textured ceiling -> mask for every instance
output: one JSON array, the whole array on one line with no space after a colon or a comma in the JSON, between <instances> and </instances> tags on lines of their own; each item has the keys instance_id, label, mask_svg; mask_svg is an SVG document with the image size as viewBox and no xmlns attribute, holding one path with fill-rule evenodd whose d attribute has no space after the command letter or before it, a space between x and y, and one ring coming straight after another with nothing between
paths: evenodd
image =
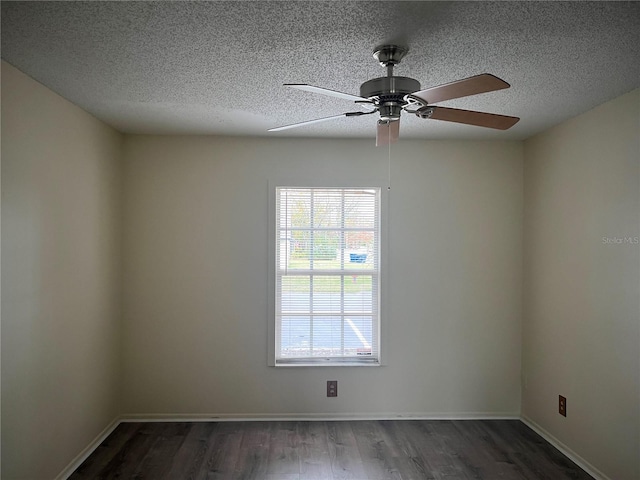
<instances>
[{"instance_id":1,"label":"textured ceiling","mask_svg":"<svg viewBox=\"0 0 640 480\"><path fill-rule=\"evenodd\" d=\"M348 101L285 88L282 83L306 83L358 95L360 83L386 73L371 56L374 46L390 42L408 46L410 51L394 74L416 78L425 88L486 72L499 76L513 86L509 89L446 102L441 105L522 117L514 128L504 132L402 115L401 138L487 138L522 139L640 86L640 2L418 2L361 1L319 2L311 1L153 2L2 2L2 58L43 84L122 132L172 134L217 134L279 136L375 137L375 116L347 118L276 133L266 133L268 128L351 111L355 107Z\"/></svg>"}]
</instances>

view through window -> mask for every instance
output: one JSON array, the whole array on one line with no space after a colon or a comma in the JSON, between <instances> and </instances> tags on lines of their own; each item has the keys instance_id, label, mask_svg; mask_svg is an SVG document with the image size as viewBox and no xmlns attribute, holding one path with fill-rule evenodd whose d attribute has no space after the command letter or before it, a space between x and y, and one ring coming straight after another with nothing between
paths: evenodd
<instances>
[{"instance_id":1,"label":"view through window","mask_svg":"<svg viewBox=\"0 0 640 480\"><path fill-rule=\"evenodd\" d=\"M276 187L276 364L311 363L378 363L379 317L380 188L304 188Z\"/></svg>"}]
</instances>

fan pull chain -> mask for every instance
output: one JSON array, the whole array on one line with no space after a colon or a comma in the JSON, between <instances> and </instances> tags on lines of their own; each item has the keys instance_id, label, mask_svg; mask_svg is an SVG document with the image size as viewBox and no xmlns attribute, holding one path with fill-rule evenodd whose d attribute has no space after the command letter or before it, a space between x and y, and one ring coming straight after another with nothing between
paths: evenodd
<instances>
[{"instance_id":1,"label":"fan pull chain","mask_svg":"<svg viewBox=\"0 0 640 480\"><path fill-rule=\"evenodd\" d=\"M392 190L391 189L391 128L389 128L388 131L388 191Z\"/></svg>"}]
</instances>

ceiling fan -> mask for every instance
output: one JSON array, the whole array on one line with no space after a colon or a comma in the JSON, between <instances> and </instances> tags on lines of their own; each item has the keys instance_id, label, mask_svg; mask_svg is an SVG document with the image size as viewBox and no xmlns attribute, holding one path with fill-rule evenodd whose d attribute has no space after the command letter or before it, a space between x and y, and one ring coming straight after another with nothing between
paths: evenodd
<instances>
[{"instance_id":1,"label":"ceiling fan","mask_svg":"<svg viewBox=\"0 0 640 480\"><path fill-rule=\"evenodd\" d=\"M350 100L363 107L363 111L356 111L273 128L267 131L274 132L332 120L344 117L352 117L379 113L379 119L377 123L376 146L398 142L400 117L403 110L424 119L431 119L505 130L516 124L520 118L489 113L436 106L431 104L463 97L508 88L509 84L496 76L486 73L442 85L421 90L421 85L416 79L393 75L393 69L408 52L407 48L395 45L383 45L375 48L373 55L379 63L387 69L387 76L372 79L365 82L360 86L360 96L345 93L305 84L287 84L283 86L314 93Z\"/></svg>"}]
</instances>

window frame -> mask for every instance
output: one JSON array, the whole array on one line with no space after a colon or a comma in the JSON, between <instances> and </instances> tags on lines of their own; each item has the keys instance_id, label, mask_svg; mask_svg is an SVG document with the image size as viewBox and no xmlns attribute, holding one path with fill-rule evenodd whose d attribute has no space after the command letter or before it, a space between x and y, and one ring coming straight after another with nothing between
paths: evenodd
<instances>
[{"instance_id":1,"label":"window frame","mask_svg":"<svg viewBox=\"0 0 640 480\"><path fill-rule=\"evenodd\" d=\"M386 365L387 323L387 236L387 214L388 188L382 185L380 181L374 182L343 182L277 181L269 180L269 187L268 214L269 227L268 258L269 262L268 275L268 293L269 297L268 306L268 365L278 367L367 366L381 366ZM378 189L380 193L378 206L379 210L378 283L378 356L377 361L372 359L352 360L346 360L340 357L333 359L294 360L283 363L276 360L277 331L276 320L276 249L277 245L276 210L276 188L363 189Z\"/></svg>"}]
</instances>

